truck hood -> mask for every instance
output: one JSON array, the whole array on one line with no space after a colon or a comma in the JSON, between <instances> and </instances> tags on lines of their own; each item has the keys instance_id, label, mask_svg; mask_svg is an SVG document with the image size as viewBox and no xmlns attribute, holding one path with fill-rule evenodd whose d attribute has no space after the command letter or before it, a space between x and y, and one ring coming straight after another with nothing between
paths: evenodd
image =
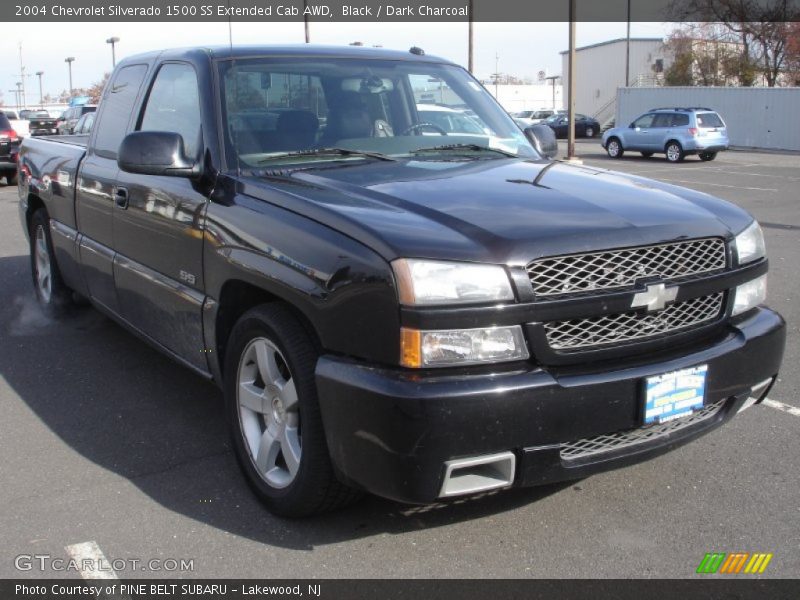
<instances>
[{"instance_id":1,"label":"truck hood","mask_svg":"<svg viewBox=\"0 0 800 600\"><path fill-rule=\"evenodd\" d=\"M423 160L400 160L393 162L338 162L318 168L244 178L244 193L284 206L335 228L380 252L385 258L410 257L522 265L541 256L659 243L706 236L730 237L745 228L753 218L744 211L724 201L699 192L616 172L556 162L532 161L511 158L467 161Z\"/></svg>"}]
</instances>

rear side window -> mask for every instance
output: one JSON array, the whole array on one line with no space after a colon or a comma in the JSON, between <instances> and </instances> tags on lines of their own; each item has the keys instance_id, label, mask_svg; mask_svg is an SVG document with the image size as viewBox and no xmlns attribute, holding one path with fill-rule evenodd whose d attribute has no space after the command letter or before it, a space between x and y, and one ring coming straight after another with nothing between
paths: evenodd
<instances>
[{"instance_id":1,"label":"rear side window","mask_svg":"<svg viewBox=\"0 0 800 600\"><path fill-rule=\"evenodd\" d=\"M671 126L672 120L673 115L669 113L662 113L656 115L653 121L652 127L657 128L663 128Z\"/></svg>"},{"instance_id":2,"label":"rear side window","mask_svg":"<svg viewBox=\"0 0 800 600\"><path fill-rule=\"evenodd\" d=\"M689 126L689 114L672 114L672 121L671 126Z\"/></svg>"},{"instance_id":3,"label":"rear side window","mask_svg":"<svg viewBox=\"0 0 800 600\"><path fill-rule=\"evenodd\" d=\"M698 127L703 128L715 128L724 127L724 124L718 114L714 113L699 113L696 115Z\"/></svg>"},{"instance_id":4,"label":"rear side window","mask_svg":"<svg viewBox=\"0 0 800 600\"><path fill-rule=\"evenodd\" d=\"M138 93L147 71L147 65L132 65L121 68L115 77L111 85L107 86L103 99L103 109L98 126L94 142L94 147L97 154L106 158L115 159L121 142L127 131L129 121ZM76 117L80 115L78 107L73 113Z\"/></svg>"},{"instance_id":5,"label":"rear side window","mask_svg":"<svg viewBox=\"0 0 800 600\"><path fill-rule=\"evenodd\" d=\"M160 68L149 95L139 130L144 131L162 131L178 133L182 136L186 155L190 157L197 157L200 142L201 126L200 104L197 77L193 67L187 64L169 63Z\"/></svg>"},{"instance_id":6,"label":"rear side window","mask_svg":"<svg viewBox=\"0 0 800 600\"><path fill-rule=\"evenodd\" d=\"M9 120L5 114L1 113L0 114L0 130L6 131L12 128L11 124Z\"/></svg>"},{"instance_id":7,"label":"rear side window","mask_svg":"<svg viewBox=\"0 0 800 600\"><path fill-rule=\"evenodd\" d=\"M97 107L93 106L83 106L80 112L80 117L84 114L90 113L96 111Z\"/></svg>"}]
</instances>

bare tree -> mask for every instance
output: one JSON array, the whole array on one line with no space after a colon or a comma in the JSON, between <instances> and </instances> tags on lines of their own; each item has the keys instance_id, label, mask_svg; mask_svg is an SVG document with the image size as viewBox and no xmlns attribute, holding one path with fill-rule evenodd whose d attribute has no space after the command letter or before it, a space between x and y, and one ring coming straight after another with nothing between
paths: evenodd
<instances>
[{"instance_id":1,"label":"bare tree","mask_svg":"<svg viewBox=\"0 0 800 600\"><path fill-rule=\"evenodd\" d=\"M790 28L790 22L798 20L798 6L794 0L673 0L669 15L676 20L690 20L718 24L724 28L726 41L739 47L737 60L726 59L728 69L737 69L740 86L755 83L757 73L763 76L765 83L770 87L778 85L786 65Z\"/></svg>"}]
</instances>

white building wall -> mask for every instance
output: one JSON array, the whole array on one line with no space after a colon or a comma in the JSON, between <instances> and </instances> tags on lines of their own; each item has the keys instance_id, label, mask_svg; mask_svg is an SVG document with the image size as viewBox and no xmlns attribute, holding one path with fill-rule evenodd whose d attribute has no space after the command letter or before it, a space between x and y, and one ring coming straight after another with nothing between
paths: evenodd
<instances>
[{"instance_id":1,"label":"white building wall","mask_svg":"<svg viewBox=\"0 0 800 600\"><path fill-rule=\"evenodd\" d=\"M610 43L587 47L576 52L576 108L577 112L597 117L599 111L615 101L617 88L625 86L626 43L623 39ZM634 40L630 44L630 81L634 82L640 77L651 77L653 73L653 65L657 59L664 59L667 67L663 42L659 40ZM562 76L566 78L569 68L569 53L562 53Z\"/></svg>"},{"instance_id":2,"label":"white building wall","mask_svg":"<svg viewBox=\"0 0 800 600\"><path fill-rule=\"evenodd\" d=\"M653 88L621 88L618 93L616 123L621 126L628 124L641 114L654 108L665 107L685 107L696 106L707 107L719 112L726 124L731 145L742 147L800 151L800 121L797 117L797 108L800 104L800 88L674 87L657 87Z\"/></svg>"},{"instance_id":3,"label":"white building wall","mask_svg":"<svg viewBox=\"0 0 800 600\"><path fill-rule=\"evenodd\" d=\"M507 112L512 113L524 110L554 109L553 95L553 86L548 84L532 85L498 85L496 93L494 84L485 84L486 89L493 95L495 95L500 103ZM561 84L556 84L555 89L555 108L563 108L563 94Z\"/></svg>"}]
</instances>

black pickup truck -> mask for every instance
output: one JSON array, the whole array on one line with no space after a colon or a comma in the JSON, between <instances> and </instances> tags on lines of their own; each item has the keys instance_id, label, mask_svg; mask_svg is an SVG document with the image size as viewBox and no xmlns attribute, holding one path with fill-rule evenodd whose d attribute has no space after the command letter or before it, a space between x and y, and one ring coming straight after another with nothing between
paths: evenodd
<instances>
[{"instance_id":1,"label":"black pickup truck","mask_svg":"<svg viewBox=\"0 0 800 600\"><path fill-rule=\"evenodd\" d=\"M532 131L523 132L464 68L414 49L408 53L374 49L301 46L190 49L133 56L118 64L100 102L96 125L89 136L25 140L20 150L20 217L29 236L35 292L46 311L69 315L69 303L79 295L174 359L222 387L235 451L249 484L275 513L300 516L343 505L363 490L405 502L426 503L487 490L579 478L653 457L707 433L765 397L778 373L785 342L785 322L765 306L767 262L761 229L747 212L709 195L637 177L550 160L535 148L547 146ZM447 109L469 115L480 127L471 133L450 132L420 118L418 108L432 97Z\"/></svg>"}]
</instances>

